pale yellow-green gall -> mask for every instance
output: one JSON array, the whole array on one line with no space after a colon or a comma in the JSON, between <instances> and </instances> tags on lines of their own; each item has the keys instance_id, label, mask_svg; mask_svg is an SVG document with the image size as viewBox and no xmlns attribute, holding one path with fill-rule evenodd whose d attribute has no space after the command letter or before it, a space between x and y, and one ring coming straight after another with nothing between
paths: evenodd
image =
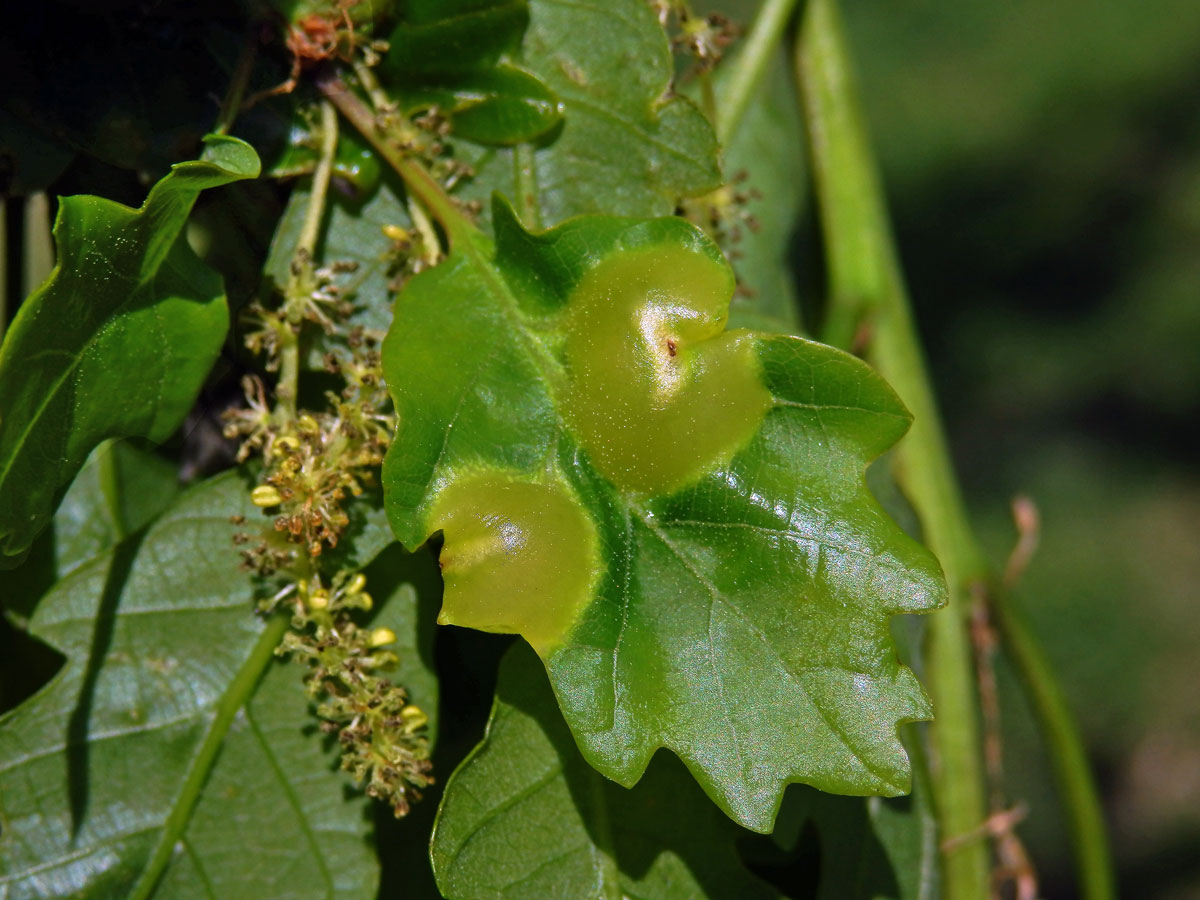
<instances>
[{"instance_id":1,"label":"pale yellow-green gall","mask_svg":"<svg viewBox=\"0 0 1200 900\"><path fill-rule=\"evenodd\" d=\"M591 598L600 565L596 531L583 507L566 486L558 482L534 483L515 479L501 473L486 473L456 479L439 493L430 516L430 530L443 530L444 542L440 557L444 586L443 606L438 622L494 632L521 634L543 657L561 642Z\"/></svg>"},{"instance_id":2,"label":"pale yellow-green gall","mask_svg":"<svg viewBox=\"0 0 1200 900\"><path fill-rule=\"evenodd\" d=\"M562 405L569 426L600 472L619 489L659 495L682 487L723 464L755 433L772 401L761 377L750 331L724 331L733 284L727 266L687 247L670 245L620 253L592 268L575 287L566 313L568 384Z\"/></svg>"}]
</instances>

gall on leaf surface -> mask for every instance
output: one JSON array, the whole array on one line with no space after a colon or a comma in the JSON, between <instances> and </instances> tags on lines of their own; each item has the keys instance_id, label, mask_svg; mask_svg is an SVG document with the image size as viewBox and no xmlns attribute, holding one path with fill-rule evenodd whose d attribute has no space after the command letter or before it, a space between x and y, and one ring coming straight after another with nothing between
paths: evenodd
<instances>
[{"instance_id":1,"label":"gall on leaf surface","mask_svg":"<svg viewBox=\"0 0 1200 900\"><path fill-rule=\"evenodd\" d=\"M530 648L515 644L501 663L495 701L485 738L462 763L448 781L430 847L439 892L449 900L482 900L501 896L513 900L540 900L547 897L633 897L649 900L704 897L772 900L780 895L743 867L734 844L742 832L709 802L676 758L658 758L637 787L628 791L597 773L579 754Z\"/></svg>"},{"instance_id":2,"label":"gall on leaf surface","mask_svg":"<svg viewBox=\"0 0 1200 900\"><path fill-rule=\"evenodd\" d=\"M161 443L183 422L218 354L230 322L221 277L197 258L182 233L192 206L202 190L258 176L260 160L250 146L232 137L210 137L204 159L178 164L154 186L140 210L92 195L62 198L54 230L58 264L46 282L23 302L0 349L0 568L15 565L50 519L61 497L94 447L106 438L138 436Z\"/></svg>"},{"instance_id":3,"label":"gall on leaf surface","mask_svg":"<svg viewBox=\"0 0 1200 900\"><path fill-rule=\"evenodd\" d=\"M865 467L903 435L910 418L892 391L863 361L801 338L723 329L734 282L726 261L704 233L680 219L576 218L540 235L526 232L502 200L494 206L495 243L474 232L460 234L447 261L411 280L398 298L382 361L401 424L384 466L385 503L394 532L410 548L443 530L445 594L441 622L523 634L542 657L564 715L586 760L614 781L632 786L660 746L676 752L719 806L748 828L769 830L786 783L803 782L834 793L898 795L908 788L909 762L895 731L898 723L928 717L930 704L912 672L899 664L888 626L892 614L930 610L944 601L945 585L935 559L885 515L865 485ZM534 512L533 492L550 498Z\"/></svg>"}]
</instances>

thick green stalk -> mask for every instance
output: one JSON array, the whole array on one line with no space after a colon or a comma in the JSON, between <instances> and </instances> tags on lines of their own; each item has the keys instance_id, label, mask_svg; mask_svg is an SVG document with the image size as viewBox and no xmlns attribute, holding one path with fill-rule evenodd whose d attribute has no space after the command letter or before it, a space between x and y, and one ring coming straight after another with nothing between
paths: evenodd
<instances>
[{"instance_id":1,"label":"thick green stalk","mask_svg":"<svg viewBox=\"0 0 1200 900\"><path fill-rule=\"evenodd\" d=\"M896 450L897 477L922 521L925 539L942 564L950 589L950 608L929 618L926 678L937 716L931 728L933 788L944 840L976 831L987 816L972 652L968 631L969 585L987 576L987 563L973 537L954 476L895 253L880 183L859 105L835 0L810 0L802 19L797 51L797 71L805 114L828 265L831 302L823 339L849 348L861 328L870 330L869 359L896 390L914 416L913 428ZM989 854L984 840L957 841L943 858L943 887L949 900L983 900L989 893Z\"/></svg>"},{"instance_id":2,"label":"thick green stalk","mask_svg":"<svg viewBox=\"0 0 1200 900\"><path fill-rule=\"evenodd\" d=\"M896 451L897 475L922 521L926 540L942 562L950 588L951 609L930 619L926 669L937 718L931 728L935 765L933 772L935 799L945 838L968 835L982 823L985 813L983 768L980 757L978 709L967 624L971 587L989 581L988 564L972 532L954 475L896 255L880 181L861 112L835 0L810 0L802 24L796 55L830 276L831 305L822 337L844 348L865 337L870 359L895 388L915 417L911 431ZM1003 592L987 592L1008 653L1026 690L1047 744L1071 825L1080 887L1086 900L1109 900L1115 896L1111 861L1100 804L1079 734L1051 669L1039 645ZM957 841L944 860L944 893L951 900L988 896L988 854L982 841Z\"/></svg>"}]
</instances>

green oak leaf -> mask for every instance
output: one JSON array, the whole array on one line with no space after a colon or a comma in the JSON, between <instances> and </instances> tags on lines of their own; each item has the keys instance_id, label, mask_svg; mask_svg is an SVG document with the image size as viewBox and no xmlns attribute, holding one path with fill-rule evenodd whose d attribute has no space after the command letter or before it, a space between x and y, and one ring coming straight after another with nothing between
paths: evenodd
<instances>
[{"instance_id":1,"label":"green oak leaf","mask_svg":"<svg viewBox=\"0 0 1200 900\"><path fill-rule=\"evenodd\" d=\"M446 787L431 843L431 855L440 892L449 900L480 900L497 897L536 900L547 897L634 897L649 900L702 897L766 900L779 895L741 866L734 844L739 831L709 803L676 759L659 758L639 785L629 791L596 773L579 754L541 674L536 657L523 646L512 647L501 664L495 700L485 737L452 775Z\"/></svg>"},{"instance_id":2,"label":"green oak leaf","mask_svg":"<svg viewBox=\"0 0 1200 900\"><path fill-rule=\"evenodd\" d=\"M460 191L462 198L486 203L494 190L519 200L518 207L533 211L532 221L551 225L577 214L600 213L634 216L659 216L673 213L679 198L705 194L721 185L716 138L708 121L691 100L672 94L674 64L667 37L649 4L641 0L607 0L603 3L577 3L560 0L529 0L529 21L518 60L522 68L540 79L562 102L562 126L543 137L534 148L490 150L471 161L477 173Z\"/></svg>"},{"instance_id":3,"label":"green oak leaf","mask_svg":"<svg viewBox=\"0 0 1200 900\"><path fill-rule=\"evenodd\" d=\"M741 846L745 856L763 876L781 884L790 883L789 871L811 859L812 850L803 846L814 837L819 847L820 865L808 873L815 890L804 895L824 900L936 900L940 895L940 859L939 832L932 808L928 775L915 760L913 790L910 796L893 798L836 796L801 786L789 788L771 836L755 837ZM805 826L810 826L810 837L804 834Z\"/></svg>"},{"instance_id":4,"label":"green oak leaf","mask_svg":"<svg viewBox=\"0 0 1200 900\"><path fill-rule=\"evenodd\" d=\"M22 304L0 349L0 567L14 564L49 521L62 495L92 449L107 437L138 436L161 442L177 428L189 411L227 333L229 316L220 276L197 258L181 233L200 190L258 176L259 160L249 145L229 137L210 137L205 159L180 164L155 185L139 211L93 195L62 198L54 230L59 262L47 281Z\"/></svg>"},{"instance_id":5,"label":"green oak leaf","mask_svg":"<svg viewBox=\"0 0 1200 900\"><path fill-rule=\"evenodd\" d=\"M29 632L68 657L62 669L40 692L0 719L0 891L6 898L92 897L373 898L379 869L370 847L365 797L346 798L348 779L314 730L300 667L273 657L285 620L264 621L253 615L254 579L238 568L230 514L270 523L248 500L249 483L228 472L189 490L147 529L74 569L42 599L29 623ZM428 655L427 638L414 636L413 587L386 576L397 564L382 558L367 570L378 603L376 623L393 628L408 657L404 674L415 682ZM356 556L365 561L377 556L390 538L378 528L366 527L355 536ZM413 700L434 714L437 696L423 696L414 686Z\"/></svg>"},{"instance_id":6,"label":"green oak leaf","mask_svg":"<svg viewBox=\"0 0 1200 900\"><path fill-rule=\"evenodd\" d=\"M371 195L378 187L383 173L379 158L359 134L344 130L339 135L332 169L333 175L352 187L358 196ZM313 133L311 120L298 109L293 111L293 118L285 145L273 163L266 167L266 176L273 178L291 178L312 174L317 167L320 155L320 137Z\"/></svg>"},{"instance_id":7,"label":"green oak leaf","mask_svg":"<svg viewBox=\"0 0 1200 900\"><path fill-rule=\"evenodd\" d=\"M409 114L433 108L450 120L454 135L479 144L508 146L537 138L560 124L563 108L553 91L537 76L514 65L508 57L519 48L529 17L528 0L439 0L435 3L414 2L406 4L404 20L395 27L388 40L389 49L380 66L385 82L399 85L401 110Z\"/></svg>"},{"instance_id":8,"label":"green oak leaf","mask_svg":"<svg viewBox=\"0 0 1200 900\"><path fill-rule=\"evenodd\" d=\"M163 458L124 441L105 441L93 451L69 487L53 516L52 523L37 539L22 564L5 576L6 591L1 605L5 613L20 619L27 618L36 602L54 582L149 523L171 503L179 489L175 467ZM4 680L4 665L0 662L0 681Z\"/></svg>"},{"instance_id":9,"label":"green oak leaf","mask_svg":"<svg viewBox=\"0 0 1200 900\"><path fill-rule=\"evenodd\" d=\"M61 578L78 566L144 527L165 510L179 491L179 481L174 466L165 459L124 441L110 441L102 444L93 451L67 491L53 518L53 533L56 577Z\"/></svg>"},{"instance_id":10,"label":"green oak leaf","mask_svg":"<svg viewBox=\"0 0 1200 900\"><path fill-rule=\"evenodd\" d=\"M384 465L385 502L394 533L410 548L442 530L445 597L440 622L522 634L542 656L568 724L588 762L620 784L634 785L659 746L678 754L717 803L747 828L769 830L786 783L800 781L832 792L899 794L908 789L908 761L895 726L929 716L929 702L912 672L899 663L889 629L890 615L930 610L944 601L945 587L936 560L884 514L864 484L865 467L904 434L910 418L890 388L858 358L800 338L724 329L734 278L721 254L704 234L683 220L579 217L543 234L526 233L503 203L496 203L494 244L469 228L452 231L454 250L443 264L414 278L399 295L382 359L401 425Z\"/></svg>"}]
</instances>

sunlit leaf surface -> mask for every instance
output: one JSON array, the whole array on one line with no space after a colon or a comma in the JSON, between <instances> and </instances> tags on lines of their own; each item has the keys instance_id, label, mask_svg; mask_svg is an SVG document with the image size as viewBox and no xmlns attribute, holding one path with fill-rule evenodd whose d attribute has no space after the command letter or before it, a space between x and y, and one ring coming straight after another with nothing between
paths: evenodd
<instances>
[{"instance_id":1,"label":"sunlit leaf surface","mask_svg":"<svg viewBox=\"0 0 1200 900\"><path fill-rule=\"evenodd\" d=\"M443 530L444 622L523 634L543 658L564 714L588 762L623 785L636 783L657 747L678 753L717 803L745 826L768 831L785 784L798 780L832 792L897 794L908 790L908 763L895 726L929 714L928 702L911 671L899 664L889 631L890 615L932 609L945 595L937 562L883 513L863 482L866 465L905 433L909 416L891 391L861 360L803 339L724 329L733 277L719 252L698 230L678 219L577 218L543 235L526 233L501 203L496 206L496 245L479 236L463 237L447 262L410 282L398 299L383 362L402 423L384 469L388 514L398 537L410 547Z\"/></svg>"}]
</instances>

